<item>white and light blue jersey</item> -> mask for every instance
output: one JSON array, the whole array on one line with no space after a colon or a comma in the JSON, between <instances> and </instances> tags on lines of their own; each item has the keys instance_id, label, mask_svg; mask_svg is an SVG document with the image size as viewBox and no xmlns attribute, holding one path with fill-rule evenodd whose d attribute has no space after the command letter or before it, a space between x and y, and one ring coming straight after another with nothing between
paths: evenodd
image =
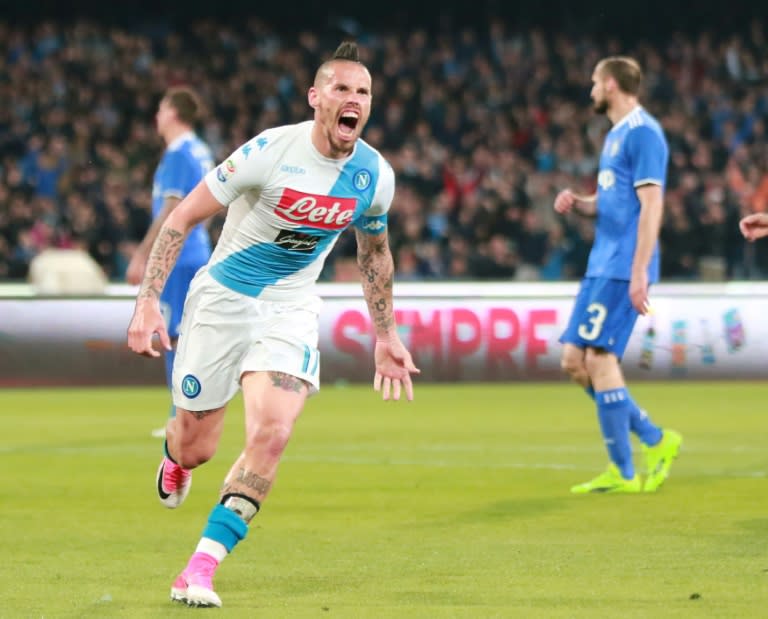
<instances>
[{"instance_id":1,"label":"white and light blue jersey","mask_svg":"<svg viewBox=\"0 0 768 619\"><path fill-rule=\"evenodd\" d=\"M216 200L229 207L222 233L207 268L211 276L224 286L245 295L273 300L289 300L311 294L324 262L342 231L351 225L366 234L381 234L387 229L387 214L393 198L395 185L394 172L381 154L362 140L358 140L352 154L343 160L323 157L311 143L312 120L301 123L266 130L239 148L204 179Z\"/></svg>"},{"instance_id":2,"label":"white and light blue jersey","mask_svg":"<svg viewBox=\"0 0 768 619\"><path fill-rule=\"evenodd\" d=\"M636 192L637 187L649 184L665 187L669 152L666 139L659 123L641 106L637 107L612 127L605 139L599 166L597 198L597 217L595 238L588 262L586 277L591 277L630 280L632 264L637 241L638 225L641 205ZM648 270L649 284L659 280L659 249L657 244L650 261Z\"/></svg>"},{"instance_id":3,"label":"white and light blue jersey","mask_svg":"<svg viewBox=\"0 0 768 619\"><path fill-rule=\"evenodd\" d=\"M166 199L171 198L183 199L204 177L214 166L212 154L207 145L191 131L180 136L168 145L154 175L152 195L152 217L157 217L163 208ZM193 264L200 265L205 264L211 253L211 245L208 233L204 225L200 224L192 229L181 251L177 264L189 265Z\"/></svg>"}]
</instances>

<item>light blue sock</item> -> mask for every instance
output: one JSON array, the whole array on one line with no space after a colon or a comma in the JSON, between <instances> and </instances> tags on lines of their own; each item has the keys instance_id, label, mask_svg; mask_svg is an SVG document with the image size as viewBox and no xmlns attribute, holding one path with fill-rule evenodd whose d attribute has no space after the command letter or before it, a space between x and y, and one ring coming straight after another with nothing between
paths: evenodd
<instances>
[{"instance_id":1,"label":"light blue sock","mask_svg":"<svg viewBox=\"0 0 768 619\"><path fill-rule=\"evenodd\" d=\"M625 479L632 479L635 474L629 433L631 408L629 394L625 388L620 388L595 393L595 398L600 426L611 461L615 464Z\"/></svg>"},{"instance_id":2,"label":"light blue sock","mask_svg":"<svg viewBox=\"0 0 768 619\"><path fill-rule=\"evenodd\" d=\"M595 392L594 388L590 383L585 389L586 394L594 401L595 397Z\"/></svg>"},{"instance_id":3,"label":"light blue sock","mask_svg":"<svg viewBox=\"0 0 768 619\"><path fill-rule=\"evenodd\" d=\"M207 524L201 537L213 540L221 544L230 552L238 542L245 538L248 531L248 524L233 511L218 503L210 513Z\"/></svg>"}]
</instances>

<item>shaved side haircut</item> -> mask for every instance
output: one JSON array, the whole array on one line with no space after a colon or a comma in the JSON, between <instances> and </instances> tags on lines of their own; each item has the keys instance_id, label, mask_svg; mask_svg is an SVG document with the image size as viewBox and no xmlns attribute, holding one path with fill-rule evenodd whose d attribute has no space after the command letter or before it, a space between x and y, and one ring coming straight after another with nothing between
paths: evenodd
<instances>
[{"instance_id":1,"label":"shaved side haircut","mask_svg":"<svg viewBox=\"0 0 768 619\"><path fill-rule=\"evenodd\" d=\"M359 50L356 42L348 41L343 41L337 48L329 60L325 61L318 69L316 73L314 83L317 85L326 79L329 72L330 65L336 61L347 61L361 64L359 56Z\"/></svg>"}]
</instances>

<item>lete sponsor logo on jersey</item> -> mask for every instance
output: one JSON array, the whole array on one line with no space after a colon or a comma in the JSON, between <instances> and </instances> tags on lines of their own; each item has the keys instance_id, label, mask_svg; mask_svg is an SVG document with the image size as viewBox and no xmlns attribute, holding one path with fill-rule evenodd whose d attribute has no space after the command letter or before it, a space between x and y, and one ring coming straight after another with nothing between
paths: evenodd
<instances>
[{"instance_id":1,"label":"lete sponsor logo on jersey","mask_svg":"<svg viewBox=\"0 0 768 619\"><path fill-rule=\"evenodd\" d=\"M315 228L340 230L346 227L351 223L357 202L356 198L347 198L305 193L285 187L274 213L285 220L300 225L310 226Z\"/></svg>"}]
</instances>

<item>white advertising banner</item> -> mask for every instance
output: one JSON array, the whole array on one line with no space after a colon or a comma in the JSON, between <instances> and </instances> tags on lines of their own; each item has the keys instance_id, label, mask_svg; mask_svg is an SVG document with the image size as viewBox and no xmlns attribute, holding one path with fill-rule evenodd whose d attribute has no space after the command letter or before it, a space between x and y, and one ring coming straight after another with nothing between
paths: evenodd
<instances>
[{"instance_id":1,"label":"white advertising banner","mask_svg":"<svg viewBox=\"0 0 768 619\"><path fill-rule=\"evenodd\" d=\"M483 381L564 380L559 364L560 346L558 339L568 320L577 284L419 284L400 284L396 288L397 320L401 335L422 371L419 381ZM126 347L125 334L133 309L132 288L114 286L111 296L96 299L42 298L21 294L0 296L0 385L125 384L163 384L163 363L134 355ZM768 343L768 284L734 283L718 285L668 285L655 287L652 297L653 314L639 318L622 362L629 378L675 379L768 378L765 350ZM323 382L371 380L374 337L359 285L328 285L317 288L325 302L321 318L321 373Z\"/></svg>"}]
</instances>

